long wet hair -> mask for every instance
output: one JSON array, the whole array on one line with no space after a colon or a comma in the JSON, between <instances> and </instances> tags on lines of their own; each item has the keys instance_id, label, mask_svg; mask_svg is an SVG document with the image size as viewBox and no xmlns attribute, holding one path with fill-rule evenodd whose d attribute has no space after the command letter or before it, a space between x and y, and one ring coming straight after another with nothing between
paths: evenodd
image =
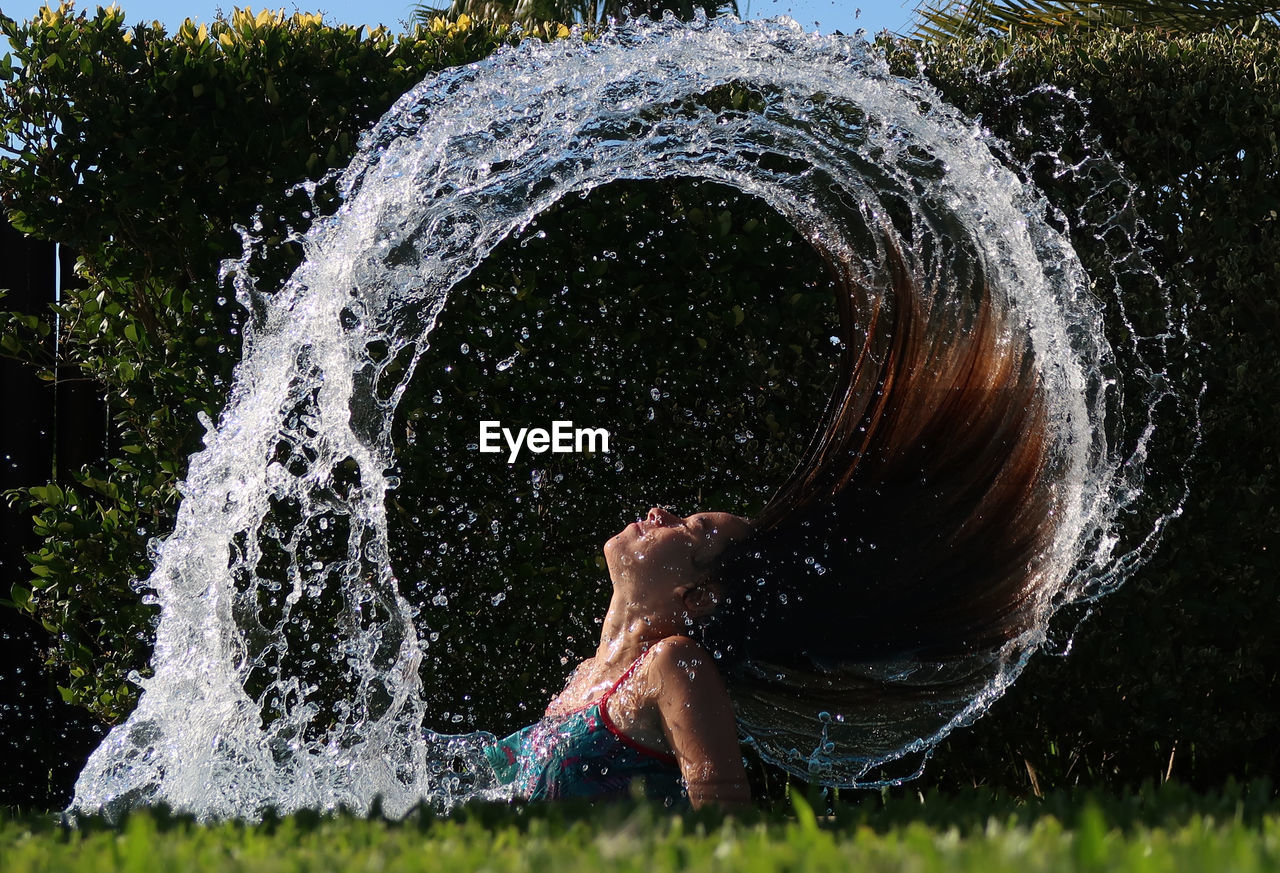
<instances>
[{"instance_id":1,"label":"long wet hair","mask_svg":"<svg viewBox=\"0 0 1280 873\"><path fill-rule=\"evenodd\" d=\"M991 653L1034 628L1051 593L1044 571L1055 534L1055 467L1049 412L1025 330L975 269L967 289L943 288L906 254L889 244L881 254L884 274L878 289L847 264L832 261L843 341L837 381L817 430L792 473L754 520L751 535L728 548L710 576L722 602L701 631L702 641L719 659L742 719L757 726L801 709L910 708L917 697L936 696L948 682L946 666ZM874 665L933 664L933 679L918 684L874 681Z\"/></svg>"}]
</instances>

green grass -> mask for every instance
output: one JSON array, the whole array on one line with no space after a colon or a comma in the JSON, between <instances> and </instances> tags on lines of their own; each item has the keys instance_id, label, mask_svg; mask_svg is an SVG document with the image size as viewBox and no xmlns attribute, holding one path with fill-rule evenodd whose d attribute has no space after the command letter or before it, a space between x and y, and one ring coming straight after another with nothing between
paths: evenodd
<instances>
[{"instance_id":1,"label":"green grass","mask_svg":"<svg viewBox=\"0 0 1280 873\"><path fill-rule=\"evenodd\" d=\"M975 871L1106 870L1129 871L1246 871L1280 869L1280 804L1266 783L1247 787L1231 786L1213 795L1198 795L1173 786L1121 796L1055 794L1043 800L1020 801L976 791L953 797L860 795L857 802L839 802L834 815L815 816L803 800L787 813L756 813L731 819L710 813L678 815L643 805L502 807L472 807L447 818L415 814L403 822L301 814L254 825L231 823L208 826L154 812L132 815L117 828L93 821L73 830L53 816L0 812L0 869L7 873L115 871L244 871L274 873L385 871L602 873L690 870L773 873L777 871Z\"/></svg>"}]
</instances>

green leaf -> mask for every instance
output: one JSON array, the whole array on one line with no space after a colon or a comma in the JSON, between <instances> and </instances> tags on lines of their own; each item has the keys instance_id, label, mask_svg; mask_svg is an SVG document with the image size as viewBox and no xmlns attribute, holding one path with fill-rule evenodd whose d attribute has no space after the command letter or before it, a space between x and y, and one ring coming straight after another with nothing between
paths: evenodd
<instances>
[{"instance_id":1,"label":"green leaf","mask_svg":"<svg viewBox=\"0 0 1280 873\"><path fill-rule=\"evenodd\" d=\"M795 782L790 782L787 787L787 792L801 832L807 836L818 834L819 829L813 808L803 796L800 790Z\"/></svg>"},{"instance_id":2,"label":"green leaf","mask_svg":"<svg viewBox=\"0 0 1280 873\"><path fill-rule=\"evenodd\" d=\"M717 218L717 231L721 237L728 236L732 229L733 218L731 212L727 209L720 212Z\"/></svg>"},{"instance_id":3,"label":"green leaf","mask_svg":"<svg viewBox=\"0 0 1280 873\"><path fill-rule=\"evenodd\" d=\"M34 612L31 590L20 584L12 584L10 596L17 608L28 613Z\"/></svg>"}]
</instances>

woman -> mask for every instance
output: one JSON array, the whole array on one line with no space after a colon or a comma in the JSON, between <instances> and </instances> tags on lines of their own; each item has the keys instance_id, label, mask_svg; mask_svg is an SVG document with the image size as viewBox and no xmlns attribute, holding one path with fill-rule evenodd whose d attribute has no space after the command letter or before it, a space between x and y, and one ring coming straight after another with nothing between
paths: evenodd
<instances>
[{"instance_id":1,"label":"woman","mask_svg":"<svg viewBox=\"0 0 1280 873\"><path fill-rule=\"evenodd\" d=\"M687 635L691 627L714 610L717 597L708 583L708 572L731 542L744 538L750 529L747 519L724 512L700 513L684 518L657 507L605 543L604 551L613 588L596 655L577 666L563 691L550 702L542 721L490 747L487 754L500 779L529 799L628 796L639 779L646 794L672 803L685 795L695 808L711 803L731 806L751 801L739 749L733 708L724 681L706 650Z\"/></svg>"},{"instance_id":2,"label":"woman","mask_svg":"<svg viewBox=\"0 0 1280 873\"><path fill-rule=\"evenodd\" d=\"M679 794L681 778L694 805L747 801L737 742L739 732L767 757L799 775L829 784L857 786L871 769L902 757L1014 672L1009 666L1035 646L1063 581L1050 570L1060 513L1063 450L1023 324L1006 300L986 285L978 262L953 286L939 278L945 274L885 243L879 279L864 275L853 260L830 258L842 329L839 376L820 425L790 477L752 522L724 513L702 513L683 519L657 509L610 540L605 550L614 590L597 655L579 667L542 721L491 749L498 776L531 798L621 793L635 775L664 797Z\"/></svg>"}]
</instances>

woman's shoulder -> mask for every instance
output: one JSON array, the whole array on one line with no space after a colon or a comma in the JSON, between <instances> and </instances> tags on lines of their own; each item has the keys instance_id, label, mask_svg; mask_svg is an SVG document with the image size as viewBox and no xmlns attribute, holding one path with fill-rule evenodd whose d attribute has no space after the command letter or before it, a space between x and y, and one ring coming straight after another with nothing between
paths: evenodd
<instances>
[{"instance_id":1,"label":"woman's shoulder","mask_svg":"<svg viewBox=\"0 0 1280 873\"><path fill-rule=\"evenodd\" d=\"M691 680L696 680L698 673L711 674L707 677L719 680L719 673L710 654L699 642L687 636L673 635L663 639L652 647L646 660L650 669L661 675L677 675L686 676ZM698 670L704 667L711 670Z\"/></svg>"}]
</instances>

